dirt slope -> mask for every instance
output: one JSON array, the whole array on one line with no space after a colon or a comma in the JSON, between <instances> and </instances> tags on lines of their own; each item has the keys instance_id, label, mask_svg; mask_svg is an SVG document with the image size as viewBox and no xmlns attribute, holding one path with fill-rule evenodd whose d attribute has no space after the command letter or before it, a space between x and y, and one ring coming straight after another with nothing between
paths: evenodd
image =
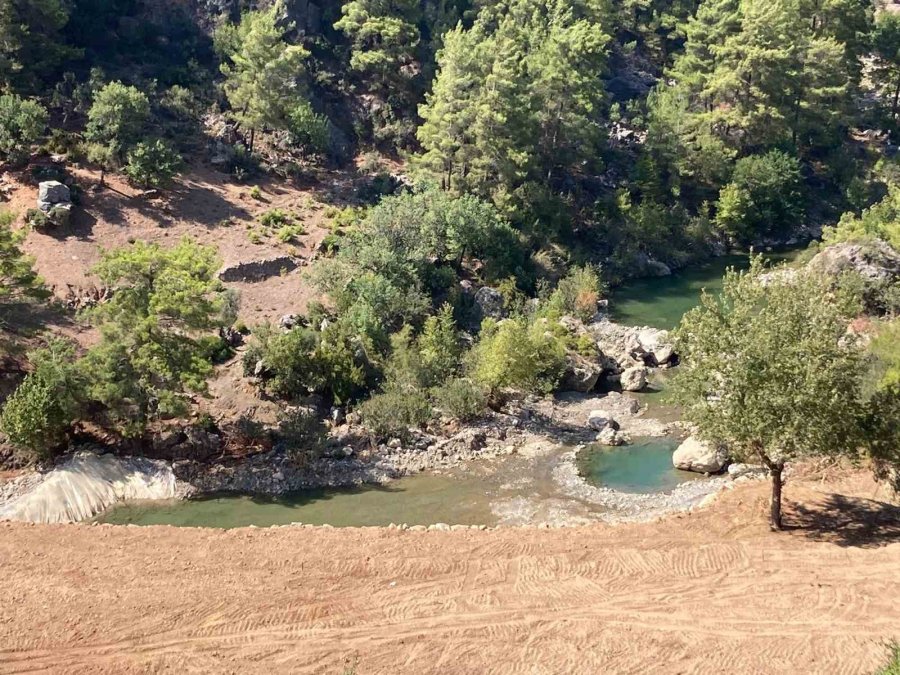
<instances>
[{"instance_id":1,"label":"dirt slope","mask_svg":"<svg viewBox=\"0 0 900 675\"><path fill-rule=\"evenodd\" d=\"M174 672L289 673L871 673L885 655L884 640L900 636L900 510L879 502L843 496L812 482L787 488L792 499L788 520L798 529L775 536L762 527L765 485L738 489L706 511L651 524L548 530L421 532L287 528L220 531L196 529L0 525L0 672ZM871 484L860 477L838 487L842 494L873 496Z\"/></svg>"}]
</instances>

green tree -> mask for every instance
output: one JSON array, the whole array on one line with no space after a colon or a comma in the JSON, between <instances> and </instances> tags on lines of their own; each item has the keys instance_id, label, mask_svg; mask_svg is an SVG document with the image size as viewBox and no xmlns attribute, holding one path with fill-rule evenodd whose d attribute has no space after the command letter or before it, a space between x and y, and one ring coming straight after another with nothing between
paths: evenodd
<instances>
[{"instance_id":1,"label":"green tree","mask_svg":"<svg viewBox=\"0 0 900 675\"><path fill-rule=\"evenodd\" d=\"M0 88L35 93L58 68L68 60L79 56L79 50L65 45L61 33L69 18L70 4L64 0L0 0Z\"/></svg>"},{"instance_id":2,"label":"green tree","mask_svg":"<svg viewBox=\"0 0 900 675\"><path fill-rule=\"evenodd\" d=\"M288 129L290 116L306 100L305 63L310 53L303 46L287 44L284 37L290 27L279 25L279 18L283 13L283 4L279 1L266 10L246 12L238 26L227 24L218 30L215 37L218 50L224 60L221 69L225 77L224 89L235 118L250 131L249 149L253 149L255 130L269 127L279 129Z\"/></svg>"},{"instance_id":3,"label":"green tree","mask_svg":"<svg viewBox=\"0 0 900 675\"><path fill-rule=\"evenodd\" d=\"M44 132L47 125L48 115L47 110L37 102L21 98L15 95L0 95L0 155L12 161L18 161L27 157L33 143L37 141Z\"/></svg>"},{"instance_id":4,"label":"green tree","mask_svg":"<svg viewBox=\"0 0 900 675\"><path fill-rule=\"evenodd\" d=\"M29 374L6 401L0 414L0 429L17 449L31 459L49 459L66 440L68 432L80 413L81 382L74 364L74 350L70 344L57 340L50 343L48 347L29 354L29 361L35 365L34 371Z\"/></svg>"},{"instance_id":5,"label":"green tree","mask_svg":"<svg viewBox=\"0 0 900 675\"><path fill-rule=\"evenodd\" d=\"M833 290L833 280L803 273L792 280L761 283L762 260L756 257L748 273L727 272L721 297L704 294L700 306L685 315L674 336L681 363L673 385L674 396L684 407L685 418L696 426L701 439L726 444L735 460L764 463L772 479L770 522L773 529L781 529L782 473L787 460L812 455L855 455L861 447L863 351L846 333L848 323L856 310L857 302Z\"/></svg>"},{"instance_id":6,"label":"green tree","mask_svg":"<svg viewBox=\"0 0 900 675\"><path fill-rule=\"evenodd\" d=\"M858 216L851 212L845 213L835 227L824 228L824 240L829 243L834 243L842 241L862 240L875 238L884 240L896 250L900 251L900 186L893 184L889 186L887 195L878 203L866 209Z\"/></svg>"},{"instance_id":7,"label":"green tree","mask_svg":"<svg viewBox=\"0 0 900 675\"><path fill-rule=\"evenodd\" d=\"M158 187L168 183L179 171L182 165L182 158L170 144L160 139L138 143L127 153L127 162L124 169L125 173L134 183L143 187L153 186Z\"/></svg>"},{"instance_id":8,"label":"green tree","mask_svg":"<svg viewBox=\"0 0 900 675\"><path fill-rule=\"evenodd\" d=\"M777 235L797 226L802 221L803 211L802 183L799 160L777 149L764 154L742 158L735 166L731 182L722 189L717 206L716 222L720 229L738 242L747 243L760 236Z\"/></svg>"},{"instance_id":9,"label":"green tree","mask_svg":"<svg viewBox=\"0 0 900 675\"><path fill-rule=\"evenodd\" d=\"M420 36L417 25L421 18L420 3L415 0L352 0L341 7L342 17L335 25L335 29L342 31L351 41L351 54L350 65L353 69L374 77L380 87L401 83L414 72L410 67L414 63Z\"/></svg>"},{"instance_id":10,"label":"green tree","mask_svg":"<svg viewBox=\"0 0 900 675\"><path fill-rule=\"evenodd\" d=\"M507 319L498 323L488 319L483 323L479 340L468 355L468 367L471 378L495 397L506 387L530 392L549 393L557 386L564 369L566 351L564 341L548 330L548 322L540 320L533 323L520 319Z\"/></svg>"},{"instance_id":11,"label":"green tree","mask_svg":"<svg viewBox=\"0 0 900 675\"><path fill-rule=\"evenodd\" d=\"M97 144L108 153L106 157L121 164L128 149L140 139L150 114L150 105L147 96L137 88L117 81L108 84L96 92L93 102L88 112L88 120L86 128L86 136L88 140Z\"/></svg>"},{"instance_id":12,"label":"green tree","mask_svg":"<svg viewBox=\"0 0 900 675\"><path fill-rule=\"evenodd\" d=\"M20 246L27 233L25 230L14 231L10 228L15 219L15 215L8 211L0 210L0 301L15 301L28 297L45 297L46 293L41 280L35 271L33 265L33 260L23 253Z\"/></svg>"},{"instance_id":13,"label":"green tree","mask_svg":"<svg viewBox=\"0 0 900 675\"><path fill-rule=\"evenodd\" d=\"M896 121L900 104L900 15L893 12L883 12L878 15L872 40L874 61L873 77L877 85L890 102L890 115L892 121Z\"/></svg>"},{"instance_id":14,"label":"green tree","mask_svg":"<svg viewBox=\"0 0 900 675\"><path fill-rule=\"evenodd\" d=\"M203 392L212 366L200 339L222 324L226 300L221 284L215 276L219 263L214 249L185 239L168 251L155 244L137 242L127 247L104 253L94 272L104 286L116 289L109 300L90 310L87 316L99 328L100 340L79 363L87 386L87 397L104 405L112 423L128 435L140 435L153 418L184 415L187 409L185 391Z\"/></svg>"}]
</instances>

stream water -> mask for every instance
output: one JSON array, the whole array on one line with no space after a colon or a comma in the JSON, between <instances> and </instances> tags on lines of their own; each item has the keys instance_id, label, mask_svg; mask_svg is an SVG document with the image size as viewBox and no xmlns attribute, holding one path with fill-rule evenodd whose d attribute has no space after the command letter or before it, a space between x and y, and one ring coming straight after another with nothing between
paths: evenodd
<instances>
[{"instance_id":1,"label":"stream water","mask_svg":"<svg viewBox=\"0 0 900 675\"><path fill-rule=\"evenodd\" d=\"M104 522L121 524L232 527L252 525L263 526L296 522L342 526L387 525L391 523L426 525L435 523L496 525L503 524L583 522L600 518L610 510L554 478L568 448L558 448L533 455L514 456L443 473L411 476L380 486L303 491L275 499L241 495L220 495L182 501L130 503L113 508L100 519ZM668 277L634 281L614 292L611 303L617 322L671 329L689 309L697 305L702 288L714 293L721 289L721 278L727 267L746 268L750 262L747 256L734 254ZM576 454L577 471L588 485L641 495L670 491L685 482L697 480L697 475L672 469L671 454L678 442L672 438L635 440L633 445L618 449L588 447ZM667 422L677 419L680 411L664 402L666 371L654 375L648 391L637 395L649 406L648 415ZM766 256L775 261L791 258L792 253Z\"/></svg>"}]
</instances>

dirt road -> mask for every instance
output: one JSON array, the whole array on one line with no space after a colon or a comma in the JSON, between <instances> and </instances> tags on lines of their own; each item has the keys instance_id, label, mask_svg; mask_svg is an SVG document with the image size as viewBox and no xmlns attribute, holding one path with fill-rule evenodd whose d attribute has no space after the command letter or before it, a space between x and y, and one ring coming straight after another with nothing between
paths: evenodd
<instances>
[{"instance_id":1,"label":"dirt road","mask_svg":"<svg viewBox=\"0 0 900 675\"><path fill-rule=\"evenodd\" d=\"M875 501L831 494L812 483L789 486L788 522L798 528L776 536L763 527L765 485L735 490L706 511L647 524L560 529L506 529L495 531L407 532L394 530L277 528L222 531L200 529L0 525L0 672L362 673L871 673L885 655L884 640L900 637L900 510ZM858 482L847 494L872 496L872 490Z\"/></svg>"}]
</instances>

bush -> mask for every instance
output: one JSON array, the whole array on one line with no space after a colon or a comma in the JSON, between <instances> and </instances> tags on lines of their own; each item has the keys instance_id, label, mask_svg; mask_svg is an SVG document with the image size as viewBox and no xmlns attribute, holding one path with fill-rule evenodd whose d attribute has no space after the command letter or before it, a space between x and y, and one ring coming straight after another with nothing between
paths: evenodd
<instances>
[{"instance_id":1,"label":"bush","mask_svg":"<svg viewBox=\"0 0 900 675\"><path fill-rule=\"evenodd\" d=\"M49 348L30 354L29 358L37 367L20 385L7 400L0 415L0 429L14 446L32 459L49 459L66 440L68 431L78 414L78 399L76 394L80 389L72 363L74 351L69 345L56 341Z\"/></svg>"},{"instance_id":2,"label":"bush","mask_svg":"<svg viewBox=\"0 0 900 675\"><path fill-rule=\"evenodd\" d=\"M375 395L361 405L359 411L367 428L376 436L380 438L394 437L405 438L409 436L409 427L421 427L431 418L432 409L428 399L421 391L390 388L383 392Z\"/></svg>"},{"instance_id":3,"label":"bush","mask_svg":"<svg viewBox=\"0 0 900 675\"><path fill-rule=\"evenodd\" d=\"M263 213L260 217L260 222L263 226L271 228L287 225L291 222L291 217L281 209L275 208Z\"/></svg>"},{"instance_id":4,"label":"bush","mask_svg":"<svg viewBox=\"0 0 900 675\"><path fill-rule=\"evenodd\" d=\"M299 146L306 152L312 154L323 154L327 150L329 137L327 117L315 113L309 102L303 101L288 115L288 128L295 144Z\"/></svg>"},{"instance_id":5,"label":"bush","mask_svg":"<svg viewBox=\"0 0 900 675\"><path fill-rule=\"evenodd\" d=\"M279 419L277 435L292 461L299 466L305 466L310 462L321 457L324 451L327 437L327 433L324 421L313 412L299 409L283 413Z\"/></svg>"},{"instance_id":6,"label":"bush","mask_svg":"<svg viewBox=\"0 0 900 675\"><path fill-rule=\"evenodd\" d=\"M31 145L37 141L43 133L46 127L48 119L48 114L46 109L38 103L9 94L0 96L0 154L12 161L19 161L27 157Z\"/></svg>"},{"instance_id":7,"label":"bush","mask_svg":"<svg viewBox=\"0 0 900 675\"><path fill-rule=\"evenodd\" d=\"M148 142L141 142L128 152L127 161L124 171L132 182L143 187L159 187L169 182L179 171L182 165L182 159L175 149L162 140L158 139Z\"/></svg>"},{"instance_id":8,"label":"bush","mask_svg":"<svg viewBox=\"0 0 900 675\"><path fill-rule=\"evenodd\" d=\"M597 313L598 303L605 288L598 270L586 264L582 267L575 267L560 282L549 298L546 309L549 316L557 319L564 315L572 315L587 323Z\"/></svg>"},{"instance_id":9,"label":"bush","mask_svg":"<svg viewBox=\"0 0 900 675\"><path fill-rule=\"evenodd\" d=\"M111 82L96 92L93 103L88 113L88 121L85 135L88 140L105 147L112 159L119 159L127 148L137 141L144 129L146 121L150 114L150 105L147 96L135 87L125 85L120 82Z\"/></svg>"},{"instance_id":10,"label":"bush","mask_svg":"<svg viewBox=\"0 0 900 675\"><path fill-rule=\"evenodd\" d=\"M476 420L484 414L487 401L484 390L470 380L463 378L457 378L449 381L443 386L435 387L432 391L436 406L446 414L462 422L470 422Z\"/></svg>"},{"instance_id":11,"label":"bush","mask_svg":"<svg viewBox=\"0 0 900 675\"><path fill-rule=\"evenodd\" d=\"M802 183L799 159L778 150L773 150L763 155L756 155L743 158L736 163L731 182L721 189L717 206L716 223L723 232L740 243L748 243L761 236L780 235L801 224L803 213Z\"/></svg>"},{"instance_id":12,"label":"bush","mask_svg":"<svg viewBox=\"0 0 900 675\"><path fill-rule=\"evenodd\" d=\"M882 239L900 252L900 187L892 185L882 201L863 211L861 215L857 217L852 213L845 213L836 227L825 228L824 239L827 243L874 238Z\"/></svg>"},{"instance_id":13,"label":"bush","mask_svg":"<svg viewBox=\"0 0 900 675\"><path fill-rule=\"evenodd\" d=\"M550 331L550 323L542 319L530 324L523 319L509 319L498 323L489 319L483 323L480 339L469 354L469 367L472 380L486 388L491 395L496 395L502 388L511 388L530 392L549 393L556 387L564 371L566 352L564 339Z\"/></svg>"}]
</instances>

